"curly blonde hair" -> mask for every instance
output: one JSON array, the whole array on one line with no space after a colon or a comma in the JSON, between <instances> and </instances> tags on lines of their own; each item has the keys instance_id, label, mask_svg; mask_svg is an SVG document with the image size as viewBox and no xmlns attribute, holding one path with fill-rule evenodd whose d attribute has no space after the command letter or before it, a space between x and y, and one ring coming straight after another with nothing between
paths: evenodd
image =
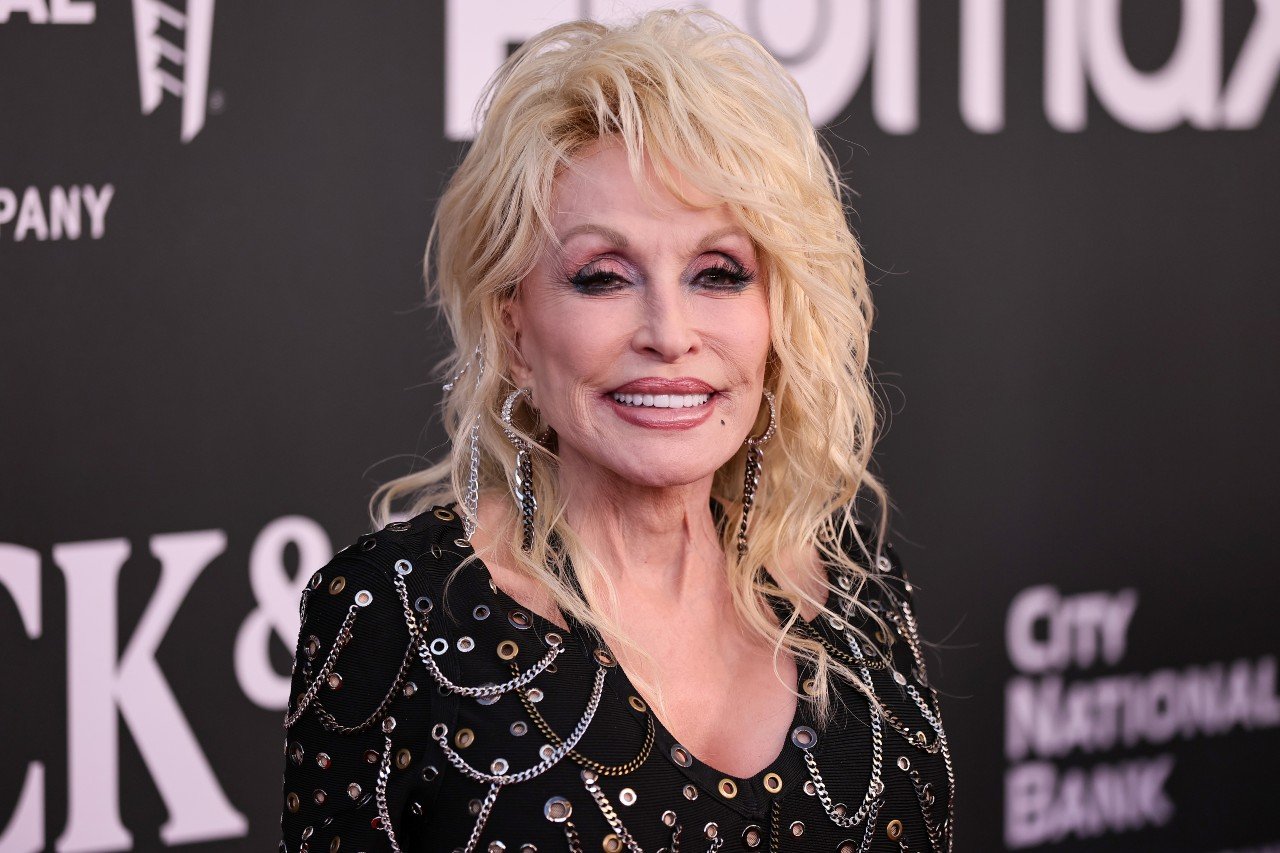
<instances>
[{"instance_id":1,"label":"curly blonde hair","mask_svg":"<svg viewBox=\"0 0 1280 853\"><path fill-rule=\"evenodd\" d=\"M802 601L828 618L841 619L854 607L885 626L858 596L884 541L890 503L885 488L869 468L877 427L877 398L867 359L873 307L859 244L849 227L840 172L814 130L799 85L758 42L714 12L660 10L617 28L583 20L552 27L528 41L508 58L486 87L479 132L441 197L426 248L427 293L449 323L455 348L440 365L440 378L463 372L443 404L443 422L452 445L448 457L429 467L382 484L370 500L370 515L377 527L390 520L394 503L406 498L411 516L467 494L470 433L476 428L480 453L479 489L505 495L509 557L564 610L605 635L626 639L614 621L589 606L567 580L566 559L580 577L589 571L612 593L607 574L564 520L554 450L536 443L544 424L516 423L534 449L534 482L538 509L533 551L521 550L518 509L511 491L516 453L502 430L499 410L513 388L502 310L554 235L550 225L553 181L586 144L612 136L621 140L639 184L647 157L663 186L683 201L678 176L729 207L755 243L768 291L772 349L764 381L777 398L777 431L766 452L745 557L738 557L736 535L741 515L745 448L714 474L712 494L726 510L722 541L735 610L746 627L773 643L775 664L783 650L816 665L816 689L810 697L820 721L830 716L833 676L862 688L862 681L811 634L792 629ZM786 590L768 581L767 565L812 565L801 557L815 546L825 562L853 581L847 589L822 577ZM868 538L858 529L857 502L868 493L878 509ZM789 600L793 616L780 626L769 598ZM826 589L827 602L804 590Z\"/></svg>"}]
</instances>

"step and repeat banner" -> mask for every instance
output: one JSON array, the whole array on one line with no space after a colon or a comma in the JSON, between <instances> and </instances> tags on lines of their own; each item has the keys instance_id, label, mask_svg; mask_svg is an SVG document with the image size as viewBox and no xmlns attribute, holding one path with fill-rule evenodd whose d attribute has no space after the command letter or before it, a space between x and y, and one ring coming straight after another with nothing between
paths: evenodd
<instances>
[{"instance_id":1,"label":"step and repeat banner","mask_svg":"<svg viewBox=\"0 0 1280 853\"><path fill-rule=\"evenodd\" d=\"M710 3L759 38L798 78L850 184L879 310L872 348L886 415L878 462L896 503L896 542L910 572L958 767L958 850L1280 851L1273 806L1280 791L1278 391L1280 323L1280 0L715 0ZM435 199L473 132L472 110L484 81L511 50L544 26L581 16L608 19L652 4L557 0L245 2L199 0L0 0L0 852L275 849L281 804L282 722L301 582L369 526L364 506L373 487L444 452L432 366L444 348L444 327L422 304L421 256Z\"/></svg>"}]
</instances>

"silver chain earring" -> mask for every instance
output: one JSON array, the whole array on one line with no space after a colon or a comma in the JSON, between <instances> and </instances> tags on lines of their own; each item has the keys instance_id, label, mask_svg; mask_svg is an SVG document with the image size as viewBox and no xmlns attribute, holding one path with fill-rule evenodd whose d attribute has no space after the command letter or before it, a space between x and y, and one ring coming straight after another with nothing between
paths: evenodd
<instances>
[{"instance_id":1,"label":"silver chain earring","mask_svg":"<svg viewBox=\"0 0 1280 853\"><path fill-rule=\"evenodd\" d=\"M747 551L749 520L760 478L764 454L762 448L772 437L776 429L776 411L774 393L764 388L763 394L769 406L769 425L761 436L749 436L744 443L748 447L745 469L743 492L743 507L738 537L738 559L743 559Z\"/></svg>"},{"instance_id":2,"label":"silver chain earring","mask_svg":"<svg viewBox=\"0 0 1280 853\"><path fill-rule=\"evenodd\" d=\"M531 400L531 392L529 388L519 388L509 394L504 403L502 411L502 418L507 439L517 448L515 471L514 494L521 511L523 528L522 548L527 552L532 550L534 534L534 514L537 509L532 480L532 468L531 445L515 430L512 419L513 409L520 397L528 395Z\"/></svg>"},{"instance_id":3,"label":"silver chain earring","mask_svg":"<svg viewBox=\"0 0 1280 853\"><path fill-rule=\"evenodd\" d=\"M469 467L467 487L463 500L464 513L462 518L466 542L470 543L477 525L480 459L479 436L482 414L478 414L473 420L469 432ZM477 345L472 358L463 365L450 381L442 386L445 392L451 392L457 383L470 367L473 361L477 364L475 383L478 390L484 371L484 361L481 345Z\"/></svg>"}]
</instances>

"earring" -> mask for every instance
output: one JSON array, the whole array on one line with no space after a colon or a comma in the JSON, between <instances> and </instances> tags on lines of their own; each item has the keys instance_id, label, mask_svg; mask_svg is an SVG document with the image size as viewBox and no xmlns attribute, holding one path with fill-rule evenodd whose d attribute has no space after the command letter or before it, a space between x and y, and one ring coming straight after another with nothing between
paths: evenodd
<instances>
[{"instance_id":1,"label":"earring","mask_svg":"<svg viewBox=\"0 0 1280 853\"><path fill-rule=\"evenodd\" d=\"M744 443L748 447L745 469L743 492L743 507L738 539L738 558L742 561L747 550L747 537L750 513L753 507L756 491L759 484L764 454L762 448L772 437L776 429L776 414L774 393L765 388L763 394L769 406L770 417L768 426L761 436L749 436Z\"/></svg>"},{"instance_id":2,"label":"earring","mask_svg":"<svg viewBox=\"0 0 1280 853\"><path fill-rule=\"evenodd\" d=\"M502 417L507 438L517 449L514 484L514 495L522 513L523 535L522 547L526 552L532 550L534 534L534 514L537 509L532 480L532 469L531 446L515 430L512 419L512 415L515 404L521 396L532 394L529 388L520 388L510 393L503 404Z\"/></svg>"},{"instance_id":3,"label":"earring","mask_svg":"<svg viewBox=\"0 0 1280 853\"><path fill-rule=\"evenodd\" d=\"M478 413L471 425L469 432L469 469L467 487L463 500L463 523L465 540L470 543L476 527L478 516L479 473L480 465L479 434L482 415ZM451 392L474 360L477 367L475 383L478 389L484 372L484 360L481 346L477 345L472 360L468 360L448 383L443 385L444 392Z\"/></svg>"}]
</instances>

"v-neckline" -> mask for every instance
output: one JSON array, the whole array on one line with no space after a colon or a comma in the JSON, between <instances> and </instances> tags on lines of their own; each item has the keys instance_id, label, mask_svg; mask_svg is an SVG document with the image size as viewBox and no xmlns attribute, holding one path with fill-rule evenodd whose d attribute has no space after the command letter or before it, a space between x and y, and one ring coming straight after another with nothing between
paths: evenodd
<instances>
[{"instance_id":1,"label":"v-neckline","mask_svg":"<svg viewBox=\"0 0 1280 853\"><path fill-rule=\"evenodd\" d=\"M557 608L571 635L577 640L585 657L598 664L596 649L605 649L614 661L607 668L605 683L621 706L642 720L646 714L653 719L655 731L655 743L671 765L705 792L712 795L745 816L757 817L764 813L770 801L792 790L807 778L803 757L805 750L797 741L797 730L808 730L808 735L817 740L816 728L804 690L805 681L811 676L811 665L796 659L795 705L790 723L776 754L764 768L749 776L739 776L722 771L705 762L678 741L647 700L642 700L645 710L640 713L628 699L639 695L626 671L606 643L593 631L564 610ZM565 629L515 599L497 584L488 566L469 544L465 545L472 553L472 560L479 570L479 581L507 607L520 609L541 625L540 630L560 632ZM788 618L791 608L785 601L770 602L781 623ZM806 620L797 612L795 620L814 630L813 620ZM466 539L454 540L461 546ZM576 577L570 580L577 587ZM823 561L828 573L831 568Z\"/></svg>"}]
</instances>

